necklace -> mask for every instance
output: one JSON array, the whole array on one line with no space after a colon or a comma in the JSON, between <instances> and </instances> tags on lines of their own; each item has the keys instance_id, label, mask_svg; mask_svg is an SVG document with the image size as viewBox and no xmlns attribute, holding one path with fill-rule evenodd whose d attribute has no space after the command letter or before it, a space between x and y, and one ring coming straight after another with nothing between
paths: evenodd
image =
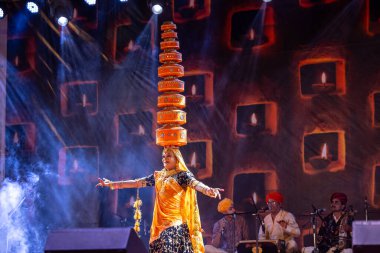
<instances>
[{"instance_id":1,"label":"necklace","mask_svg":"<svg viewBox=\"0 0 380 253\"><path fill-rule=\"evenodd\" d=\"M165 179L169 177L178 173L179 172L175 169L169 170L164 169L163 168L162 173L161 175L163 179Z\"/></svg>"}]
</instances>

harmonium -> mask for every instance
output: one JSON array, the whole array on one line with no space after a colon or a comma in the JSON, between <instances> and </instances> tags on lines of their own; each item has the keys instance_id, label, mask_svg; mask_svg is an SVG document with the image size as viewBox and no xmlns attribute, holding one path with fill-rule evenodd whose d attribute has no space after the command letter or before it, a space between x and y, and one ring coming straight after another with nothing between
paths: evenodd
<instances>
[{"instance_id":1,"label":"harmonium","mask_svg":"<svg viewBox=\"0 0 380 253\"><path fill-rule=\"evenodd\" d=\"M236 247L238 253L285 253L285 241L283 240L257 240L259 241L253 240L241 240L243 241L239 241Z\"/></svg>"}]
</instances>

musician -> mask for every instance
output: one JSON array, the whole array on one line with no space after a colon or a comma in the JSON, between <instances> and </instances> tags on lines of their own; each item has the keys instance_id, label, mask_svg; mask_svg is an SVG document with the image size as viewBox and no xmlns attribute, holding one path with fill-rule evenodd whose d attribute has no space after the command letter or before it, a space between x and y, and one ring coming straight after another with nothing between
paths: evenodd
<instances>
[{"instance_id":1,"label":"musician","mask_svg":"<svg viewBox=\"0 0 380 253\"><path fill-rule=\"evenodd\" d=\"M351 248L352 240L351 234L352 230L353 215L346 207L348 199L345 193L336 192L331 195L330 200L331 213L323 219L322 224L319 230L318 235L319 242L318 243L318 248L321 253L336 253L340 252L347 253L353 252Z\"/></svg>"},{"instance_id":2,"label":"musician","mask_svg":"<svg viewBox=\"0 0 380 253\"><path fill-rule=\"evenodd\" d=\"M286 253L298 252L298 248L294 238L300 236L300 230L298 225L293 214L282 209L283 197L281 193L277 192L273 192L266 195L266 200L270 213L264 217L264 226L261 226L259 232L259 240L285 240Z\"/></svg>"},{"instance_id":3,"label":"musician","mask_svg":"<svg viewBox=\"0 0 380 253\"><path fill-rule=\"evenodd\" d=\"M234 214L236 210L235 211L234 205L232 200L228 198L225 198L218 203L217 210L225 216L219 220L214 224L211 245L205 245L205 253L231 253L235 252L235 245L241 240L247 240L249 236L248 230L248 226L245 220L242 216Z\"/></svg>"}]
</instances>

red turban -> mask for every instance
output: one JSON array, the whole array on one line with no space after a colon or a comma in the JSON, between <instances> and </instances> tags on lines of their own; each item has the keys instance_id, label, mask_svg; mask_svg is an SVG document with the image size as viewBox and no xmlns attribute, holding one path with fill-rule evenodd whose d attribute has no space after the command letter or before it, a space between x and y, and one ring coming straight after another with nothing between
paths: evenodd
<instances>
[{"instance_id":1,"label":"red turban","mask_svg":"<svg viewBox=\"0 0 380 253\"><path fill-rule=\"evenodd\" d=\"M346 194L338 192L336 192L332 194L330 198L330 202L334 199L339 199L341 203L341 204L346 205L348 199L346 195Z\"/></svg>"},{"instance_id":2,"label":"red turban","mask_svg":"<svg viewBox=\"0 0 380 253\"><path fill-rule=\"evenodd\" d=\"M266 196L266 200L267 204L270 198L271 199L279 203L283 203L283 195L281 193L277 192L270 192L272 193L268 193Z\"/></svg>"}]
</instances>

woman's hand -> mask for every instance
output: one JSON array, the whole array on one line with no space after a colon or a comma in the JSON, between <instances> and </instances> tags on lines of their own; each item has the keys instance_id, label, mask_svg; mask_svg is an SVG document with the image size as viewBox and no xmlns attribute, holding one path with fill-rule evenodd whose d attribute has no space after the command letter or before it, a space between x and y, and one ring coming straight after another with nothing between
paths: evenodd
<instances>
[{"instance_id":1,"label":"woman's hand","mask_svg":"<svg viewBox=\"0 0 380 253\"><path fill-rule=\"evenodd\" d=\"M98 187L110 187L110 186L112 182L109 180L105 178L101 179L102 178L98 178L99 183L95 186Z\"/></svg>"},{"instance_id":2,"label":"woman's hand","mask_svg":"<svg viewBox=\"0 0 380 253\"><path fill-rule=\"evenodd\" d=\"M206 195L213 198L219 197L217 198L221 199L221 194L220 192L224 191L224 189L218 188L210 188L206 190Z\"/></svg>"}]
</instances>

